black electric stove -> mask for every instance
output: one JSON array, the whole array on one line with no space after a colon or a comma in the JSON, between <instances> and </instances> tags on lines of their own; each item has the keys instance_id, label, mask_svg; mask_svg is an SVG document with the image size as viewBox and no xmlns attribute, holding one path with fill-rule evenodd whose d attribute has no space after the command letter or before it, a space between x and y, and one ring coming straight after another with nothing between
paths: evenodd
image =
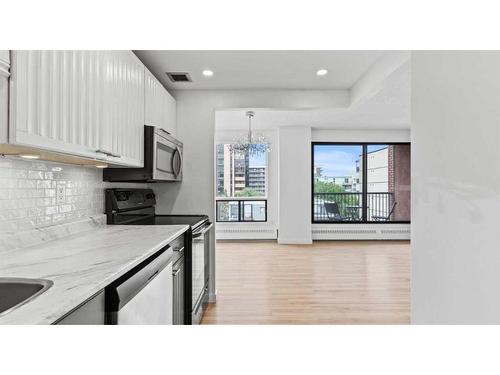
<instances>
[{"instance_id":1,"label":"black electric stove","mask_svg":"<svg viewBox=\"0 0 500 375\"><path fill-rule=\"evenodd\" d=\"M150 189L127 189L115 188L105 190L105 206L108 225L189 225L189 229L186 233L184 254L186 267L185 288L186 292L184 293L186 304L186 320L187 324L196 324L200 322L208 302L208 288L210 269L209 261L210 231L213 226L207 215L157 215L155 211L156 200L154 192Z\"/></svg>"},{"instance_id":2,"label":"black electric stove","mask_svg":"<svg viewBox=\"0 0 500 375\"><path fill-rule=\"evenodd\" d=\"M189 225L193 231L206 224L209 220L207 215L160 215L156 214L155 209L156 201L154 192L150 189L122 189L116 188L114 189L106 189L105 194L105 201L107 220L107 224L152 225Z\"/></svg>"}]
</instances>

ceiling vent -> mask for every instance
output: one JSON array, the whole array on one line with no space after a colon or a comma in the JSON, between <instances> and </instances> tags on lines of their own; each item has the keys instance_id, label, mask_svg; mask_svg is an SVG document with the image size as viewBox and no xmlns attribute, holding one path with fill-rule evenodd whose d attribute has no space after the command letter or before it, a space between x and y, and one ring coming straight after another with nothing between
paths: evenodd
<instances>
[{"instance_id":1,"label":"ceiling vent","mask_svg":"<svg viewBox=\"0 0 500 375\"><path fill-rule=\"evenodd\" d=\"M191 78L189 74L190 73L182 72L168 72L166 73L170 80L175 83L178 82L192 82Z\"/></svg>"}]
</instances>

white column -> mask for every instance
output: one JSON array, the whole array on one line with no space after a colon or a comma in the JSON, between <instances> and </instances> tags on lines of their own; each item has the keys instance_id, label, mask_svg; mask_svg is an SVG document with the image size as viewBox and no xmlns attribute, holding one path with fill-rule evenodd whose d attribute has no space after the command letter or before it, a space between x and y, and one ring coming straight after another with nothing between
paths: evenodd
<instances>
[{"instance_id":1,"label":"white column","mask_svg":"<svg viewBox=\"0 0 500 375\"><path fill-rule=\"evenodd\" d=\"M304 127L281 127L279 130L279 225L278 242L282 244L308 244L312 243L311 225L311 131L310 127L302 126Z\"/></svg>"}]
</instances>

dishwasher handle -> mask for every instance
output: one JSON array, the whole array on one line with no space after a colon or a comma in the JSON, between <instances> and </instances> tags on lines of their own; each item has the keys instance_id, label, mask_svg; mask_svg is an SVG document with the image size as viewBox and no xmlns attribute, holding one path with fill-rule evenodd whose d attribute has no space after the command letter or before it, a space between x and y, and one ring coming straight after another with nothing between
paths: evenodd
<instances>
[{"instance_id":1,"label":"dishwasher handle","mask_svg":"<svg viewBox=\"0 0 500 375\"><path fill-rule=\"evenodd\" d=\"M201 237L202 236L206 233L213 227L213 223L208 223L210 224L205 225L200 229L194 232L193 233L192 237L195 238Z\"/></svg>"},{"instance_id":2,"label":"dishwasher handle","mask_svg":"<svg viewBox=\"0 0 500 375\"><path fill-rule=\"evenodd\" d=\"M166 246L163 250L153 256L121 277L105 289L108 296L107 301L108 305L106 310L110 311L118 311L124 306L133 298L148 284L170 263L172 262L173 252L171 246Z\"/></svg>"}]
</instances>

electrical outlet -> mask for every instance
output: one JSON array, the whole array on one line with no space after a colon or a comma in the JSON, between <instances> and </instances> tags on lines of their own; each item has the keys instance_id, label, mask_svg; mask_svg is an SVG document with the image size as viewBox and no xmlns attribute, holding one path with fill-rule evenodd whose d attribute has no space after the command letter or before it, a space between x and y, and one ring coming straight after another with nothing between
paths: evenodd
<instances>
[{"instance_id":1,"label":"electrical outlet","mask_svg":"<svg viewBox=\"0 0 500 375\"><path fill-rule=\"evenodd\" d=\"M59 184L58 186L57 184L56 195L56 200L58 204L66 202L65 201L65 186L61 184Z\"/></svg>"}]
</instances>

